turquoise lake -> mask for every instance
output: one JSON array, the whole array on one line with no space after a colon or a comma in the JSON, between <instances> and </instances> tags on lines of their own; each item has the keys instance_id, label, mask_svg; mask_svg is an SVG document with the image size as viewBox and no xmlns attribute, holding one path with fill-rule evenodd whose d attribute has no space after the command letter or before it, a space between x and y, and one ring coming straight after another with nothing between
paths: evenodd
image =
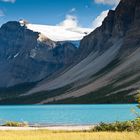
<instances>
[{"instance_id":1,"label":"turquoise lake","mask_svg":"<svg viewBox=\"0 0 140 140\"><path fill-rule=\"evenodd\" d=\"M17 121L26 121L30 124L51 125L80 125L97 124L100 122L108 122L121 121L134 119L136 117L132 111L133 108L139 111L136 107L136 104L126 104L124 105L31 105L11 106L0 106L0 117L1 125L4 120Z\"/></svg>"}]
</instances>

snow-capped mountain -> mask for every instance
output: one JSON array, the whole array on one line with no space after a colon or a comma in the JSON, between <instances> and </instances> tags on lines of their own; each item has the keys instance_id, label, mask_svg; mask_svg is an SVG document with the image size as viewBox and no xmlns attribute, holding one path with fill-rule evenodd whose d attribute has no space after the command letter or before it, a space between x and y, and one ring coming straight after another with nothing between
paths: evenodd
<instances>
[{"instance_id":1,"label":"snow-capped mountain","mask_svg":"<svg viewBox=\"0 0 140 140\"><path fill-rule=\"evenodd\" d=\"M87 28L65 28L61 26L54 26L46 25L30 24L25 25L27 26L27 28L36 32L38 32L44 35L50 39L57 42L58 41L72 41L81 40L85 35L89 34L92 30L93 29ZM20 21L21 23L23 22L21 21Z\"/></svg>"},{"instance_id":2,"label":"snow-capped mountain","mask_svg":"<svg viewBox=\"0 0 140 140\"><path fill-rule=\"evenodd\" d=\"M0 79L1 79L0 83L0 87L4 87L13 86L17 84L32 82L37 81L45 77L50 75L60 69L72 63L73 59L72 59L75 55L77 48L73 43L69 42L55 42L38 32L33 32L35 31L30 30L25 26L21 26L21 23L20 23L16 21L9 21L1 26L0 31Z\"/></svg>"},{"instance_id":3,"label":"snow-capped mountain","mask_svg":"<svg viewBox=\"0 0 140 140\"><path fill-rule=\"evenodd\" d=\"M57 104L61 103L87 103L130 103L135 102L135 96L136 92L140 87L140 11L140 0L122 0L115 10L110 10L107 17L104 20L101 26L96 29L91 33L89 35L85 36L87 30L80 29L65 29L59 26L35 25L27 23L22 26L17 22L9 22L3 25L0 29L0 81L0 87L9 87L0 90L0 104L48 104L53 103ZM77 49L73 43L74 42L79 45L79 39L84 38L80 41L80 45ZM15 85L14 88L10 86ZM18 85L22 83L24 85Z\"/></svg>"}]
</instances>

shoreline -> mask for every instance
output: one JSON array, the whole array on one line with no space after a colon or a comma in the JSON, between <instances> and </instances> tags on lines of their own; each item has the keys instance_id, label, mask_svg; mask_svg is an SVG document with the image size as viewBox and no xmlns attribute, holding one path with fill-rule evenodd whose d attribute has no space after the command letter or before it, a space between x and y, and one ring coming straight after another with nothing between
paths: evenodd
<instances>
[{"instance_id":1,"label":"shoreline","mask_svg":"<svg viewBox=\"0 0 140 140\"><path fill-rule=\"evenodd\" d=\"M4 131L11 130L15 131L26 130L49 130L52 131L50 130L55 131L81 131L88 130L92 129L95 125L73 125L69 126L71 125L65 126L59 125L61 126L36 126L22 127L14 127L4 126L0 126L0 131Z\"/></svg>"}]
</instances>

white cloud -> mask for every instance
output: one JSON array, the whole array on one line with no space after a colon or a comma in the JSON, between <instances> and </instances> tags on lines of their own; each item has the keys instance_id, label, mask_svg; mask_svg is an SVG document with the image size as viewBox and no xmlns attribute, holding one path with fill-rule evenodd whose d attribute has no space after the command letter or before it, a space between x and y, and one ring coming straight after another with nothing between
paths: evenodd
<instances>
[{"instance_id":1,"label":"white cloud","mask_svg":"<svg viewBox=\"0 0 140 140\"><path fill-rule=\"evenodd\" d=\"M80 26L78 20L76 16L70 15L66 15L66 16L64 20L64 22L63 20L60 24L59 22L59 26L61 26L67 29L70 28L75 28L79 26Z\"/></svg>"},{"instance_id":2,"label":"white cloud","mask_svg":"<svg viewBox=\"0 0 140 140\"><path fill-rule=\"evenodd\" d=\"M66 15L65 19L57 25L55 26L58 26L64 29L75 32L82 34L89 33L98 27L101 26L103 21L108 14L109 10L105 10L107 11L100 12L102 13L97 17L95 19L92 23L90 28L84 28L80 25L77 17L72 15Z\"/></svg>"},{"instance_id":3,"label":"white cloud","mask_svg":"<svg viewBox=\"0 0 140 140\"><path fill-rule=\"evenodd\" d=\"M80 25L77 17L72 15L66 15L65 19L57 25L55 26L59 26L58 27L66 30L67 31L73 32L75 35L74 36L77 34L80 38L84 38L82 37L85 36L87 34L88 34L94 30L91 28L84 28Z\"/></svg>"},{"instance_id":4,"label":"white cloud","mask_svg":"<svg viewBox=\"0 0 140 140\"><path fill-rule=\"evenodd\" d=\"M4 16L4 14L2 10L0 10L0 17Z\"/></svg>"},{"instance_id":5,"label":"white cloud","mask_svg":"<svg viewBox=\"0 0 140 140\"><path fill-rule=\"evenodd\" d=\"M101 4L113 5L117 6L120 1L121 0L93 0L96 2L94 3Z\"/></svg>"},{"instance_id":6,"label":"white cloud","mask_svg":"<svg viewBox=\"0 0 140 140\"><path fill-rule=\"evenodd\" d=\"M109 11L110 10L106 10L106 11L101 12L101 14L97 17L96 18L93 22L92 25L93 29L95 29L100 26L101 26L103 21L107 15ZM113 11L115 9L118 4L119 4L120 0L93 0L96 2L94 3L101 4L114 6L112 8Z\"/></svg>"},{"instance_id":7,"label":"white cloud","mask_svg":"<svg viewBox=\"0 0 140 140\"><path fill-rule=\"evenodd\" d=\"M107 15L109 11L110 10L105 10L107 11L103 11L93 22L92 25L93 29L95 29L100 26L101 26L103 21Z\"/></svg>"},{"instance_id":8,"label":"white cloud","mask_svg":"<svg viewBox=\"0 0 140 140\"><path fill-rule=\"evenodd\" d=\"M0 0L0 1L5 2L9 2L13 3L17 0Z\"/></svg>"}]
</instances>

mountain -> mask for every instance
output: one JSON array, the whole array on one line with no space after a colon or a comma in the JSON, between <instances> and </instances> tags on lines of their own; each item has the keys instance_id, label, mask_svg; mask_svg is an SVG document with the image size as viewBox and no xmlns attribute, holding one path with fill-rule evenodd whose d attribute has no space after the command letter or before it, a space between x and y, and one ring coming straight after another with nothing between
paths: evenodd
<instances>
[{"instance_id":1,"label":"mountain","mask_svg":"<svg viewBox=\"0 0 140 140\"><path fill-rule=\"evenodd\" d=\"M140 87L140 28L140 0L121 0L121 1L115 10L110 10L107 17L106 17L101 26L96 29L91 33L83 38L80 43L80 47L78 48L76 52L73 56L73 60L71 64L67 67L40 81L33 86L25 85L29 88L25 92L21 92L20 88L15 87L11 90L19 89L18 90L17 94L12 96L8 97L1 98L1 104L11 103L12 104L34 104L38 103L41 104L48 104L53 103L57 104L62 103L66 104L73 103L77 104L80 103L130 103L134 102L134 95L136 94L136 90ZM12 88L6 90L8 96L8 91Z\"/></svg>"},{"instance_id":2,"label":"mountain","mask_svg":"<svg viewBox=\"0 0 140 140\"><path fill-rule=\"evenodd\" d=\"M92 30L93 29L85 28L79 28L81 27L74 29L76 28L66 28L62 26L55 26L47 25L31 24L27 23L26 25L28 29L32 30L36 32L39 32L46 36L54 41L58 42L61 41L77 41L82 39L85 35L90 33ZM23 23L23 21L20 21L20 23Z\"/></svg>"},{"instance_id":3,"label":"mountain","mask_svg":"<svg viewBox=\"0 0 140 140\"><path fill-rule=\"evenodd\" d=\"M53 41L40 33L30 30L25 26L16 21L12 21L3 25L0 29L0 82L0 86L1 88L14 86L18 84L36 82L43 79L48 76L60 69L66 67L73 62L73 58L77 50L77 47L73 44L69 42L64 42L63 44L58 42Z\"/></svg>"}]
</instances>

